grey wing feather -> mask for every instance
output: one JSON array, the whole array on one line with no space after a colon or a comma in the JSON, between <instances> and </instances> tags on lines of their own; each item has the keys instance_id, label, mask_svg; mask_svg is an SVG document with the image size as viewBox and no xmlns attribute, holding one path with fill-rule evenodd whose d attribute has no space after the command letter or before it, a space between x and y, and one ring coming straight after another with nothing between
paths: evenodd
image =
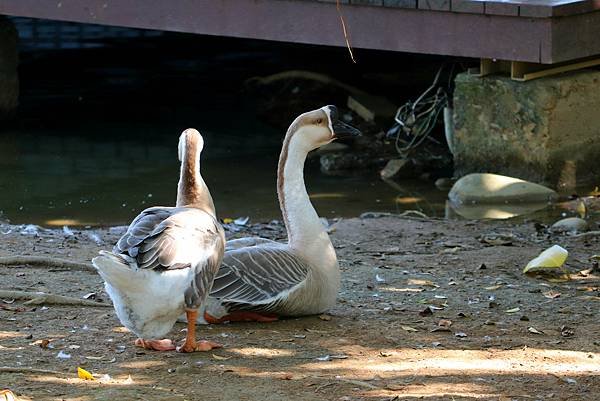
<instances>
[{"instance_id":1,"label":"grey wing feather","mask_svg":"<svg viewBox=\"0 0 600 401\"><path fill-rule=\"evenodd\" d=\"M306 280L309 269L306 263L287 250L272 246L253 246L234 250L226 252L220 269L215 278L210 296L217 299L231 311L248 309L268 311L275 307L281 300L281 296Z\"/></svg>"},{"instance_id":2,"label":"grey wing feather","mask_svg":"<svg viewBox=\"0 0 600 401\"><path fill-rule=\"evenodd\" d=\"M214 218L209 219L213 224L206 225L207 217L205 212L190 208L153 207L145 210L136 217L129 227L126 233L122 236L113 249L113 253L127 255L135 259L140 269L176 269L190 267L190 260L181 260L182 246L196 246L200 250L214 248L216 241L222 241L222 230ZM196 219L199 224L193 224Z\"/></svg>"},{"instance_id":3,"label":"grey wing feather","mask_svg":"<svg viewBox=\"0 0 600 401\"><path fill-rule=\"evenodd\" d=\"M225 238L223 230L220 228L219 234L220 238L215 244L215 250L202 266L196 266L195 274L190 286L185 293L185 302L187 307L196 308L200 306L205 300L212 288L214 278L219 270L222 261L225 243Z\"/></svg>"}]
</instances>

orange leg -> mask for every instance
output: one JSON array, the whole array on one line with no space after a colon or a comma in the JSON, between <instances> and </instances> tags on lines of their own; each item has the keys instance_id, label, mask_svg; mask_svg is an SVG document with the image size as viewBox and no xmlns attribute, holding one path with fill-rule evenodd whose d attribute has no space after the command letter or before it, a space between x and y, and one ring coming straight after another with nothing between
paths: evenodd
<instances>
[{"instance_id":1,"label":"orange leg","mask_svg":"<svg viewBox=\"0 0 600 401\"><path fill-rule=\"evenodd\" d=\"M205 312L204 317L207 323L212 324L216 324L226 322L238 322L242 321L249 322L272 322L278 320L278 316L274 314L266 313L262 313L246 311L239 311L237 312L233 312L220 318L216 318L212 316Z\"/></svg>"},{"instance_id":2,"label":"orange leg","mask_svg":"<svg viewBox=\"0 0 600 401\"><path fill-rule=\"evenodd\" d=\"M187 326L187 333L185 341L182 346L177 348L177 352L182 352L209 351L215 348L220 348L223 346L215 342L203 340L197 342L195 336L196 322L198 311L194 309L195 310L186 310Z\"/></svg>"},{"instance_id":3,"label":"orange leg","mask_svg":"<svg viewBox=\"0 0 600 401\"><path fill-rule=\"evenodd\" d=\"M145 340L141 338L137 338L135 342L136 346L151 350L162 351L169 351L177 349L171 339L167 339L159 340Z\"/></svg>"}]
</instances>

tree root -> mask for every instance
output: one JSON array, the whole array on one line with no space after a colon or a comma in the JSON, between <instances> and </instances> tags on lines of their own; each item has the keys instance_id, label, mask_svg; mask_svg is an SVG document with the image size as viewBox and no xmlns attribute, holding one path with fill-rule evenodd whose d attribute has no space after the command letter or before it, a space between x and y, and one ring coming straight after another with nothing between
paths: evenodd
<instances>
[{"instance_id":1,"label":"tree root","mask_svg":"<svg viewBox=\"0 0 600 401\"><path fill-rule=\"evenodd\" d=\"M10 256L8 257L0 257L0 266L5 266L9 267L14 266L28 266L43 267L60 268L73 270L88 271L88 272L95 271L94 267L90 264L68 261L68 260L52 258L41 256Z\"/></svg>"},{"instance_id":2,"label":"tree root","mask_svg":"<svg viewBox=\"0 0 600 401\"><path fill-rule=\"evenodd\" d=\"M587 231L589 232L585 232L573 235L573 237L577 238L581 238L592 237L600 236L600 231Z\"/></svg>"},{"instance_id":3,"label":"tree root","mask_svg":"<svg viewBox=\"0 0 600 401\"><path fill-rule=\"evenodd\" d=\"M111 307L111 303L100 303L89 300L40 292L26 292L22 291L0 290L0 298L7 299L28 299L28 301L23 303L26 305L51 304L64 305L75 305L97 307Z\"/></svg>"},{"instance_id":4,"label":"tree root","mask_svg":"<svg viewBox=\"0 0 600 401\"><path fill-rule=\"evenodd\" d=\"M50 370L33 368L25 367L16 367L2 366L0 369L0 373L37 373L44 374L65 375L69 375L69 373Z\"/></svg>"}]
</instances>

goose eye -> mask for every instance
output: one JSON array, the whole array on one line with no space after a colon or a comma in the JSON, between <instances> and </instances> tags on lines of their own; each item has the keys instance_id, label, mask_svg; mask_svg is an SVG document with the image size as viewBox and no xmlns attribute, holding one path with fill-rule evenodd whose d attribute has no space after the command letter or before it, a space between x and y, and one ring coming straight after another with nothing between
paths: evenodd
<instances>
[{"instance_id":1,"label":"goose eye","mask_svg":"<svg viewBox=\"0 0 600 401\"><path fill-rule=\"evenodd\" d=\"M316 124L319 125L321 124L323 120L321 119L323 118L320 118L316 120Z\"/></svg>"}]
</instances>

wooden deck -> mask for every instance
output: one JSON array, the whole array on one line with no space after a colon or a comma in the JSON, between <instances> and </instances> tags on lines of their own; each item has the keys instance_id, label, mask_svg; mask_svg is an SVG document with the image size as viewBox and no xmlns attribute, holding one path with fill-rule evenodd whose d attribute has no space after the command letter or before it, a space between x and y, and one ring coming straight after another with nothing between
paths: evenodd
<instances>
[{"instance_id":1,"label":"wooden deck","mask_svg":"<svg viewBox=\"0 0 600 401\"><path fill-rule=\"evenodd\" d=\"M353 47L395 51L529 62L550 64L600 55L600 0L519 0L497 1L461 0L340 0ZM108 25L246 38L339 46L346 46L334 0L0 0L0 14Z\"/></svg>"}]
</instances>

